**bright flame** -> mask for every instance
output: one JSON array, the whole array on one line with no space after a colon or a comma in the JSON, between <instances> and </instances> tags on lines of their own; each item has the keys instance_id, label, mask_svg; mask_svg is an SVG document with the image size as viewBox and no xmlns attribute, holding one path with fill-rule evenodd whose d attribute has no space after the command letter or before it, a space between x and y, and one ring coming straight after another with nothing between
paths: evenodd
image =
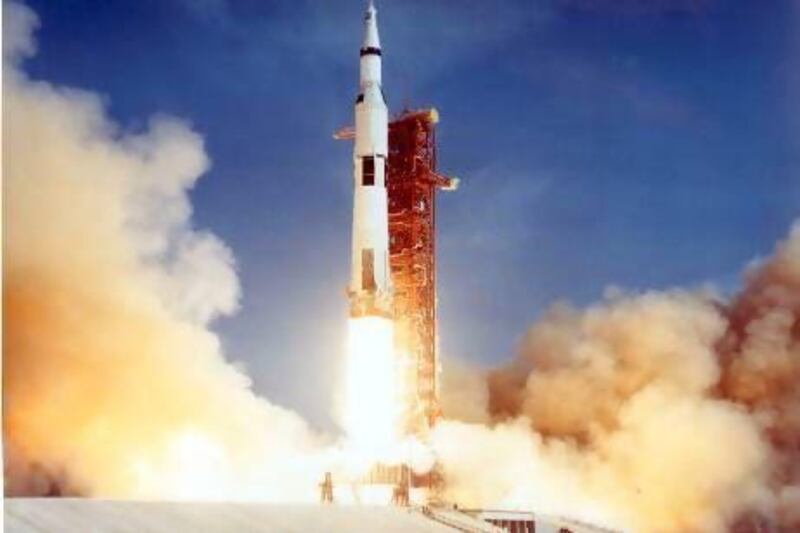
<instances>
[{"instance_id":1,"label":"bright flame","mask_svg":"<svg viewBox=\"0 0 800 533\"><path fill-rule=\"evenodd\" d=\"M227 455L221 445L207 434L191 430L187 430L175 436L168 444L163 460L155 463L142 459L133 462L133 469L136 476L141 497L149 497L155 495L162 495L171 499L188 500L222 500L229 492L228 479L230 466Z\"/></svg>"},{"instance_id":2,"label":"bright flame","mask_svg":"<svg viewBox=\"0 0 800 533\"><path fill-rule=\"evenodd\" d=\"M344 423L350 446L361 461L370 462L384 458L389 455L399 439L400 401L399 371L393 347L394 323L389 319L378 317L363 317L349 320L349 326Z\"/></svg>"},{"instance_id":3,"label":"bright flame","mask_svg":"<svg viewBox=\"0 0 800 533\"><path fill-rule=\"evenodd\" d=\"M178 497L184 499L217 499L223 491L227 460L224 450L220 445L205 434L188 432L180 436L172 445L171 453L175 470L174 474Z\"/></svg>"}]
</instances>

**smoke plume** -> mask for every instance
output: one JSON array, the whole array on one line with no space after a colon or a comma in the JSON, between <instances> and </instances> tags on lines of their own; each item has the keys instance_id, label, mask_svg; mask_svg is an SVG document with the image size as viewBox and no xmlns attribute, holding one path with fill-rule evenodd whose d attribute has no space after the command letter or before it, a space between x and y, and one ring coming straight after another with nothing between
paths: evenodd
<instances>
[{"instance_id":1,"label":"smoke plume","mask_svg":"<svg viewBox=\"0 0 800 533\"><path fill-rule=\"evenodd\" d=\"M232 253L215 235L192 228L188 191L208 166L202 138L183 121L164 116L154 117L144 131L125 131L108 118L100 97L92 93L31 80L22 71L19 63L36 51L33 36L38 17L27 7L11 3L4 6L3 164L4 348L3 382L6 494L77 494L111 496L214 498L220 495L274 499L314 498L319 474L315 461L317 439L298 416L254 396L248 378L221 355L219 338L208 327L214 318L237 310L239 287Z\"/></svg>"},{"instance_id":2,"label":"smoke plume","mask_svg":"<svg viewBox=\"0 0 800 533\"><path fill-rule=\"evenodd\" d=\"M473 383L479 390L471 397L486 397L483 411L440 424L434 437L450 497L473 506L508 506L574 517L629 530L674 532L709 531L794 531L800 526L800 330L800 225L796 225L774 255L747 270L743 292L728 301L708 292L669 291L627 295L613 290L604 301L581 312L563 304L555 305L523 338L516 359ZM467 423L483 416L491 421L486 424Z\"/></svg>"}]
</instances>

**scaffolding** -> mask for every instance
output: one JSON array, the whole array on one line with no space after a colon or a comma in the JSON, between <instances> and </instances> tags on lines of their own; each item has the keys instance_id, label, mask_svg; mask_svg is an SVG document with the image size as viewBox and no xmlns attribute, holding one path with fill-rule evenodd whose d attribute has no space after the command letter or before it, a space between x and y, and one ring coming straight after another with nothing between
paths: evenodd
<instances>
[{"instance_id":1,"label":"scaffolding","mask_svg":"<svg viewBox=\"0 0 800 533\"><path fill-rule=\"evenodd\" d=\"M404 112L389 123L389 147L387 183L389 220L390 264L394 290L395 346L399 357L406 362L406 381L410 393L407 403L406 431L410 434L425 434L441 414L439 403L439 367L437 346L436 247L436 193L438 189L454 190L458 181L437 173L436 125L439 118L437 110L431 108Z\"/></svg>"}]
</instances>

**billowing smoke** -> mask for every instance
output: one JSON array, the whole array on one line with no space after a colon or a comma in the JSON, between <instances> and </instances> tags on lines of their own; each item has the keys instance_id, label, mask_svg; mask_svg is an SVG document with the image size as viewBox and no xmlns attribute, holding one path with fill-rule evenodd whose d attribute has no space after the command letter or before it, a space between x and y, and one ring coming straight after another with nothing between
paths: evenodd
<instances>
[{"instance_id":1,"label":"billowing smoke","mask_svg":"<svg viewBox=\"0 0 800 533\"><path fill-rule=\"evenodd\" d=\"M238 306L239 288L232 253L215 235L192 228L188 191L209 165L201 137L182 121L163 116L152 119L145 131L125 131L107 117L101 98L92 93L30 80L19 64L36 50L32 32L38 22L35 14L25 6L4 4L3 166L4 346L3 386L6 494L73 494L177 498L256 497L270 499L313 499L319 475L317 439L300 418L253 395L248 377L222 357L219 339L208 327L215 317L233 312Z\"/></svg>"},{"instance_id":2,"label":"billowing smoke","mask_svg":"<svg viewBox=\"0 0 800 533\"><path fill-rule=\"evenodd\" d=\"M780 243L774 256L747 272L745 289L727 308L728 328L718 347L723 372L719 385L719 394L746 407L763 429L763 434L771 446L773 463L771 483L776 499L776 510L780 524L800 530L800 222L796 222L786 242Z\"/></svg>"},{"instance_id":3,"label":"billowing smoke","mask_svg":"<svg viewBox=\"0 0 800 533\"><path fill-rule=\"evenodd\" d=\"M669 291L627 295L613 290L604 301L581 312L559 303L528 331L514 360L471 384L478 392L458 390L459 397L486 398L483 410L455 414L463 422L447 421L436 430L435 441L451 498L476 506L508 506L574 517L636 531L716 531L795 530L800 527L800 287L800 228L797 224L772 257L748 269L743 292L729 301L708 292ZM486 424L467 424L484 416L491 421Z\"/></svg>"}]
</instances>

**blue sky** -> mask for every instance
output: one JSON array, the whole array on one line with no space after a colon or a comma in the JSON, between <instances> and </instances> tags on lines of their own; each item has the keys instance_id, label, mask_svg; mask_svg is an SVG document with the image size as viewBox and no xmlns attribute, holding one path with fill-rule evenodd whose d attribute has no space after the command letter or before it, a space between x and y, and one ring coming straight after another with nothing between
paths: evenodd
<instances>
[{"instance_id":1,"label":"blue sky","mask_svg":"<svg viewBox=\"0 0 800 533\"><path fill-rule=\"evenodd\" d=\"M487 366L510 357L521 334L550 303L563 298L581 306L598 299L609 284L633 290L714 283L724 291L734 290L743 264L769 252L797 215L800 201L800 8L794 1L637 0L461 1L378 0L386 93L393 112L407 106L435 105L440 111L440 169L463 179L460 191L441 195L439 206L439 287L442 353ZM351 198L351 146L331 139L332 131L351 122L363 4L360 0L271 2L264 0L28 0L41 19L38 55L24 65L32 77L100 92L107 100L109 113L128 130L141 129L155 112L187 118L204 137L213 166L193 192L196 225L219 234L236 254L244 295L239 314L216 323L230 358L245 363L259 393L308 415L316 424L327 425L333 378L341 362L345 328Z\"/></svg>"}]
</instances>

